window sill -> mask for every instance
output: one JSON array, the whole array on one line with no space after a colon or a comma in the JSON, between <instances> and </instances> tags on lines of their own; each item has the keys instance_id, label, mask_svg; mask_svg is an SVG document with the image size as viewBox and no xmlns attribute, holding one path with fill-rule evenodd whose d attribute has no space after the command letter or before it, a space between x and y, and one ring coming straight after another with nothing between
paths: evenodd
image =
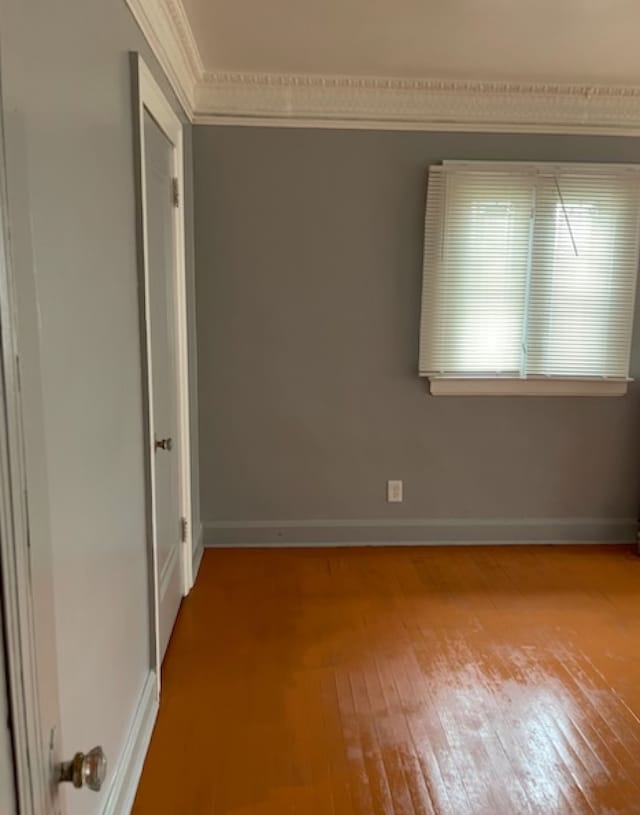
<instances>
[{"instance_id":1,"label":"window sill","mask_svg":"<svg viewBox=\"0 0 640 815\"><path fill-rule=\"evenodd\" d=\"M434 396L561 396L601 397L624 396L627 392L629 380L618 379L584 378L543 378L484 377L429 376L429 393Z\"/></svg>"}]
</instances>

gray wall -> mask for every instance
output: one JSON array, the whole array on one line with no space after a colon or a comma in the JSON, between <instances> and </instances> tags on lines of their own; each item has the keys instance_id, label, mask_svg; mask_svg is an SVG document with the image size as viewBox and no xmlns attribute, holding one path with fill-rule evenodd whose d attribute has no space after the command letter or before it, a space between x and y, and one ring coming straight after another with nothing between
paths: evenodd
<instances>
[{"instance_id":1,"label":"gray wall","mask_svg":"<svg viewBox=\"0 0 640 815\"><path fill-rule=\"evenodd\" d=\"M188 327L188 345L191 453L191 491L192 507L191 526L194 555L197 559L202 545L202 531L200 503L199 432L198 387L195 270L195 252L194 229L195 220L193 184L194 175L193 160L193 129L190 124L184 131L185 193L184 209L185 217L185 261Z\"/></svg>"},{"instance_id":2,"label":"gray wall","mask_svg":"<svg viewBox=\"0 0 640 815\"><path fill-rule=\"evenodd\" d=\"M202 514L207 542L229 541L565 539L629 537L639 499L639 389L635 385L627 398L433 398L416 374L426 166L446 158L631 162L640 160L640 140L584 137L195 127L194 140ZM385 481L391 477L405 480L405 502L399 506L385 503ZM633 370L640 374L640 353L634 353Z\"/></svg>"},{"instance_id":3,"label":"gray wall","mask_svg":"<svg viewBox=\"0 0 640 815\"><path fill-rule=\"evenodd\" d=\"M55 688L50 663L57 660L61 733L57 746L60 758L99 743L104 746L113 778L150 664L142 397L134 165L134 141L129 50L140 50L158 78L162 76L125 4L100 0L1 0L2 69L7 147L9 210L13 263L18 284L20 342L33 551L44 551L50 538L51 563L34 593L39 622L46 610L40 585L48 586L53 571L55 653L40 641L43 691ZM100 812L109 785L98 796L80 792L68 795L70 815ZM187 207L192 213L191 127L186 125ZM189 276L193 280L193 242L190 222L187 237ZM50 720L44 719L42 732L47 739Z\"/></svg>"}]
</instances>

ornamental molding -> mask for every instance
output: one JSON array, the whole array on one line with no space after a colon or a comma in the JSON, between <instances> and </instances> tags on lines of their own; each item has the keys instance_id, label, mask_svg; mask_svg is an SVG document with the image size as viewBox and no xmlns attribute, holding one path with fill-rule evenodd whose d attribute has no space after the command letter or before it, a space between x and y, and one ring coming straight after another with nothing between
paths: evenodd
<instances>
[{"instance_id":1,"label":"ornamental molding","mask_svg":"<svg viewBox=\"0 0 640 815\"><path fill-rule=\"evenodd\" d=\"M299 125L368 127L408 129L575 132L640 134L640 87L575 84L414 79L217 72L204 75L196 90L196 108L195 121L221 123L228 116L236 121L246 116L253 125L262 119Z\"/></svg>"},{"instance_id":2,"label":"ornamental molding","mask_svg":"<svg viewBox=\"0 0 640 815\"><path fill-rule=\"evenodd\" d=\"M463 130L467 131L572 133L640 136L640 86L462 80L422 79L218 71L206 71L182 0L125 0L133 14L190 120L198 124L235 124L271 126L420 130Z\"/></svg>"},{"instance_id":3,"label":"ornamental molding","mask_svg":"<svg viewBox=\"0 0 640 815\"><path fill-rule=\"evenodd\" d=\"M134 17L166 76L179 101L189 118L193 119L195 90L205 73L203 62L185 10L181 0L124 0Z\"/></svg>"}]
</instances>

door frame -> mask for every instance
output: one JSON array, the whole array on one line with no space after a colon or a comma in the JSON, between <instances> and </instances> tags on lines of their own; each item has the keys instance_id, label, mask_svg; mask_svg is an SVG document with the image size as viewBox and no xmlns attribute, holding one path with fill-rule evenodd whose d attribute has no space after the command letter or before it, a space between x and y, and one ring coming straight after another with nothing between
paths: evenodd
<instances>
[{"instance_id":1,"label":"door frame","mask_svg":"<svg viewBox=\"0 0 640 815\"><path fill-rule=\"evenodd\" d=\"M48 758L40 713L35 621L32 589L25 450L17 332L17 296L9 245L8 208L2 102L0 98L0 583L0 600L3 604L4 632L0 632L0 648L3 633L6 650L6 665L8 700L12 718L12 736L17 805L22 815L48 812L52 801L51 766L54 745L50 743L50 753Z\"/></svg>"},{"instance_id":2,"label":"door frame","mask_svg":"<svg viewBox=\"0 0 640 815\"><path fill-rule=\"evenodd\" d=\"M161 668L159 620L160 580L158 565L156 524L155 520L156 492L154 461L155 447L150 309L150 285L145 165L144 122L145 110L150 114L173 146L172 173L177 182L177 204L174 208L175 250L174 271L175 313L174 334L176 341L180 515L185 519L186 532L180 551L183 596L187 595L193 586L191 464L189 397L187 296L185 246L183 125L139 53L131 53L133 82L136 170L136 186L138 209L141 332L146 450L145 458L147 505L147 526L150 550L151 636L152 668L156 674L159 693Z\"/></svg>"}]
</instances>

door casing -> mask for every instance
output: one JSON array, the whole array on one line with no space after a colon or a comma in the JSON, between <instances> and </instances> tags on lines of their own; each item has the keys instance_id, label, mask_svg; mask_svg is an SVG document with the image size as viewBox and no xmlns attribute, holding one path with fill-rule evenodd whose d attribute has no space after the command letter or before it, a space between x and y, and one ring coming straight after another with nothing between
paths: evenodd
<instances>
[{"instance_id":1,"label":"door casing","mask_svg":"<svg viewBox=\"0 0 640 815\"><path fill-rule=\"evenodd\" d=\"M185 251L183 126L155 79L139 54L135 53L131 55L134 91L134 114L136 146L136 173L137 177L140 287L141 295L140 311L141 319L145 437L146 443L145 458L147 502L147 525L150 551L151 639L152 669L156 674L159 692L161 663L159 617L159 585L157 536L155 525L156 494L154 465L155 445L155 429L153 411L152 351L151 342L149 297L150 285L145 172L144 111L148 112L173 145L173 175L177 182L178 202L174 208L175 260L174 265L175 319L177 382L180 513L186 521L186 533L181 548L181 569L183 581L183 595L187 596L193 584L191 519L192 515L188 356L188 338Z\"/></svg>"}]
</instances>

